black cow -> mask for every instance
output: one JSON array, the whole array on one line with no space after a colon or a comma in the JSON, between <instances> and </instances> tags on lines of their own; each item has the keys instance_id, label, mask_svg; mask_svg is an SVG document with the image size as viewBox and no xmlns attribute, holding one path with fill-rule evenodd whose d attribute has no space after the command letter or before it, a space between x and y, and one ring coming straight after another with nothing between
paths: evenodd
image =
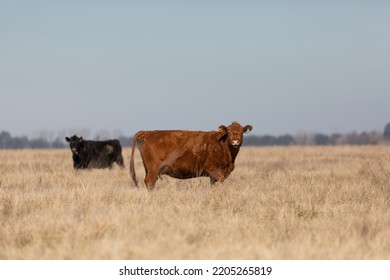
<instances>
[{"instance_id":1,"label":"black cow","mask_svg":"<svg viewBox=\"0 0 390 280\"><path fill-rule=\"evenodd\" d=\"M70 148L72 152L73 158L73 165L74 169L101 168L111 168L115 161L119 166L123 168L124 164L122 154L122 148L118 139L102 141L95 141L85 140L81 137L75 135L71 137L65 137L65 141L69 142Z\"/></svg>"}]
</instances>

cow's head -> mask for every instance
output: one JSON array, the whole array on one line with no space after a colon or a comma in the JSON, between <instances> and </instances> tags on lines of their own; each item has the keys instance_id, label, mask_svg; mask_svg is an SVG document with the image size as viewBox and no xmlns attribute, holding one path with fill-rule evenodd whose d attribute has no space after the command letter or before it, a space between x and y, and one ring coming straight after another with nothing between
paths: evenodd
<instances>
[{"instance_id":1,"label":"cow's head","mask_svg":"<svg viewBox=\"0 0 390 280\"><path fill-rule=\"evenodd\" d=\"M247 133L251 131L253 127L251 125L247 125L243 127L238 123L237 122L233 122L230 126L227 127L223 125L219 126L218 131L223 134L222 135L221 139L227 139L225 140L229 142L227 143L235 148L239 148L241 146L243 139L243 133Z\"/></svg>"},{"instance_id":2,"label":"cow's head","mask_svg":"<svg viewBox=\"0 0 390 280\"><path fill-rule=\"evenodd\" d=\"M70 143L69 144L71 150L73 154L80 155L84 147L84 141L82 137L78 137L75 135L71 137L65 137L65 140Z\"/></svg>"}]
</instances>

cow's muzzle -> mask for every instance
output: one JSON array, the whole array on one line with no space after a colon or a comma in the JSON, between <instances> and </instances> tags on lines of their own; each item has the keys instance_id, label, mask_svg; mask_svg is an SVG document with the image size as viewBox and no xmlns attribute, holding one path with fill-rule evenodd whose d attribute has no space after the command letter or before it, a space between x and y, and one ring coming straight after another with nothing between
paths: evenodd
<instances>
[{"instance_id":1,"label":"cow's muzzle","mask_svg":"<svg viewBox=\"0 0 390 280\"><path fill-rule=\"evenodd\" d=\"M232 145L234 148L238 148L240 145L240 141L238 140L232 140Z\"/></svg>"}]
</instances>

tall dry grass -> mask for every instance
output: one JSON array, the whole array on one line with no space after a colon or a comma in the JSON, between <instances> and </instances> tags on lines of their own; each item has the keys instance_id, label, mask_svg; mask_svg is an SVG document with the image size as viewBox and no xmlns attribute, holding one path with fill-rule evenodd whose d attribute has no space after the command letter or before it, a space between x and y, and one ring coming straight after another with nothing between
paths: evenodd
<instances>
[{"instance_id":1,"label":"tall dry grass","mask_svg":"<svg viewBox=\"0 0 390 280\"><path fill-rule=\"evenodd\" d=\"M157 182L156 191L148 192L142 183L140 188L135 188L130 179L128 168L129 150L125 148L126 169L122 170L116 166L111 170L73 171L70 150L34 150L0 151L0 259L390 259L390 146L376 146L371 147L321 147L243 148L238 156L235 170L225 182L212 187L207 178L180 180L165 177ZM136 170L141 182L145 173L137 151L136 158Z\"/></svg>"}]
</instances>

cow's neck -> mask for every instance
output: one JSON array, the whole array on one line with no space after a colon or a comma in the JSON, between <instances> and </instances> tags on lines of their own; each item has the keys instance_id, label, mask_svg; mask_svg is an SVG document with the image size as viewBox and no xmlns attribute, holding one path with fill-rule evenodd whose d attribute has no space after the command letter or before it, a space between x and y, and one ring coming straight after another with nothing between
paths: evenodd
<instances>
[{"instance_id":1,"label":"cow's neck","mask_svg":"<svg viewBox=\"0 0 390 280\"><path fill-rule=\"evenodd\" d=\"M232 160L232 163L234 163L240 149L240 147L236 148L232 147L234 146L229 145L228 146Z\"/></svg>"}]
</instances>

